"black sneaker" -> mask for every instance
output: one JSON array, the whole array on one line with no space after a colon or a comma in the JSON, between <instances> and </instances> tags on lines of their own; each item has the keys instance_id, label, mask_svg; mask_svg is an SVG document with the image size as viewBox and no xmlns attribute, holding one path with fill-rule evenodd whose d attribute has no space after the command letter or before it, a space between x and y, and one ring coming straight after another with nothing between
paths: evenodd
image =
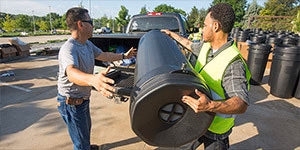
<instances>
[{"instance_id":1,"label":"black sneaker","mask_svg":"<svg viewBox=\"0 0 300 150\"><path fill-rule=\"evenodd\" d=\"M99 146L94 144L92 145L90 145L90 150L100 150Z\"/></svg>"}]
</instances>

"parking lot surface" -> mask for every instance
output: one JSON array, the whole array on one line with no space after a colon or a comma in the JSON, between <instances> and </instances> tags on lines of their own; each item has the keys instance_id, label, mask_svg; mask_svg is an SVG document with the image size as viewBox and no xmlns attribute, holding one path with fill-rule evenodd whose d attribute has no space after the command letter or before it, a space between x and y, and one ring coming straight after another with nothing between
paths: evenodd
<instances>
[{"instance_id":1,"label":"parking lot surface","mask_svg":"<svg viewBox=\"0 0 300 150\"><path fill-rule=\"evenodd\" d=\"M0 64L0 74L9 71L15 72L15 76L5 77L1 77L0 86L1 97L0 106L0 150L72 150L72 144L68 134L67 129L57 110L56 106L58 61L56 56L32 56L22 59ZM240 150L247 149L271 149L285 150L296 149L300 150L300 100L294 98L288 99L277 98L269 94L269 87L266 83L268 78L268 69L264 78L264 83L260 86L251 86L250 95L250 105L246 113L238 116L237 121L230 138L231 149L236 149ZM145 150L160 149L146 144L134 134L130 127L129 110L129 102L117 104L113 101L106 98L96 91L92 91L92 95L90 104L92 121L91 143L100 145L105 149L128 150ZM201 147L197 149L203 149L203 145Z\"/></svg>"}]
</instances>

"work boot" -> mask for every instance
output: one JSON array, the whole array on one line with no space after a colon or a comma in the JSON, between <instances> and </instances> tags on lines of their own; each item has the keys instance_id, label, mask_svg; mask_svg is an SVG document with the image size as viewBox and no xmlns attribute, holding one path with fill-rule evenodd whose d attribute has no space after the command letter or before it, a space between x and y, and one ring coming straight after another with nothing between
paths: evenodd
<instances>
[{"instance_id":1,"label":"work boot","mask_svg":"<svg viewBox=\"0 0 300 150\"><path fill-rule=\"evenodd\" d=\"M90 150L100 150L99 146L94 144L92 145L90 145Z\"/></svg>"}]
</instances>

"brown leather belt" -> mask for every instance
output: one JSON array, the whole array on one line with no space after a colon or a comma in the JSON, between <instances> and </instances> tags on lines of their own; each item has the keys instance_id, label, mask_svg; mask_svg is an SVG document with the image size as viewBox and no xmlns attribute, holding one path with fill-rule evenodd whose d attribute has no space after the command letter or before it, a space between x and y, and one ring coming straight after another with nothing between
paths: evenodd
<instances>
[{"instance_id":1,"label":"brown leather belt","mask_svg":"<svg viewBox=\"0 0 300 150\"><path fill-rule=\"evenodd\" d=\"M85 100L87 99L79 98L75 98L67 97L66 102L66 104L73 105L78 105L82 104L84 100Z\"/></svg>"}]
</instances>

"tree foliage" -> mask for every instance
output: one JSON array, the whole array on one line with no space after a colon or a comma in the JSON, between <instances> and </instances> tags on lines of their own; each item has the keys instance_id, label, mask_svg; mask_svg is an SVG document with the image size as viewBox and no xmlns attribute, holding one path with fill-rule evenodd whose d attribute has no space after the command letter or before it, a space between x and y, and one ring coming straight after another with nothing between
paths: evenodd
<instances>
[{"instance_id":1,"label":"tree foliage","mask_svg":"<svg viewBox=\"0 0 300 150\"><path fill-rule=\"evenodd\" d=\"M292 16L296 14L297 12L297 5L299 10L299 6L300 0L267 0L269 1L265 2L265 7L261 10L260 15L266 16L264 15L277 16Z\"/></svg>"},{"instance_id":2,"label":"tree foliage","mask_svg":"<svg viewBox=\"0 0 300 150\"><path fill-rule=\"evenodd\" d=\"M15 22L16 20L16 26L18 30L25 31L29 31L31 28L31 18L27 15L19 15L17 16Z\"/></svg>"},{"instance_id":3,"label":"tree foliage","mask_svg":"<svg viewBox=\"0 0 300 150\"><path fill-rule=\"evenodd\" d=\"M300 10L298 10L297 15L292 22L293 26L293 31L296 32L300 32Z\"/></svg>"},{"instance_id":4,"label":"tree foliage","mask_svg":"<svg viewBox=\"0 0 300 150\"><path fill-rule=\"evenodd\" d=\"M60 19L61 26L63 30L67 30L68 28L66 22L66 12Z\"/></svg>"},{"instance_id":5,"label":"tree foliage","mask_svg":"<svg viewBox=\"0 0 300 150\"><path fill-rule=\"evenodd\" d=\"M47 31L50 30L50 25L45 21L41 20L37 22L37 24L39 28L39 30L43 31Z\"/></svg>"},{"instance_id":6,"label":"tree foliage","mask_svg":"<svg viewBox=\"0 0 300 150\"><path fill-rule=\"evenodd\" d=\"M188 15L187 18L189 26L190 25L193 27L197 27L197 22L196 21L198 20L199 16L199 10L195 7L197 6L193 6L192 10L191 11Z\"/></svg>"},{"instance_id":7,"label":"tree foliage","mask_svg":"<svg viewBox=\"0 0 300 150\"><path fill-rule=\"evenodd\" d=\"M177 9L169 5L165 4L160 4L162 5L157 5L159 6L155 7L153 11L156 12L173 12L183 14L181 15L186 16L186 12L181 9Z\"/></svg>"},{"instance_id":8,"label":"tree foliage","mask_svg":"<svg viewBox=\"0 0 300 150\"><path fill-rule=\"evenodd\" d=\"M5 21L3 23L3 29L7 31L8 32L12 32L16 30L16 21L11 19L10 15L7 14L5 18Z\"/></svg>"},{"instance_id":9,"label":"tree foliage","mask_svg":"<svg viewBox=\"0 0 300 150\"><path fill-rule=\"evenodd\" d=\"M196 22L198 26L198 23L202 29L203 25L204 27L204 21L207 14L207 10L206 10L203 8L199 10L199 16Z\"/></svg>"},{"instance_id":10,"label":"tree foliage","mask_svg":"<svg viewBox=\"0 0 300 150\"><path fill-rule=\"evenodd\" d=\"M207 10L206 10L203 8L199 10L194 6L191 11L187 17L187 20L190 26L191 25L193 28L200 27L198 26L203 27L204 21L207 14Z\"/></svg>"},{"instance_id":11,"label":"tree foliage","mask_svg":"<svg viewBox=\"0 0 300 150\"><path fill-rule=\"evenodd\" d=\"M248 21L249 17L254 16L260 15L259 14L259 13L262 9L262 7L257 4L256 0L253 0L252 2L247 9L243 18L243 28L247 28L248 26Z\"/></svg>"},{"instance_id":12,"label":"tree foliage","mask_svg":"<svg viewBox=\"0 0 300 150\"><path fill-rule=\"evenodd\" d=\"M141 14L147 14L148 12L146 8L146 6L145 6L141 8L140 13Z\"/></svg>"},{"instance_id":13,"label":"tree foliage","mask_svg":"<svg viewBox=\"0 0 300 150\"><path fill-rule=\"evenodd\" d=\"M130 19L130 15L128 15L128 10L125 6L121 5L121 9L118 14L118 17L115 17L116 20L118 25L123 27L123 31L125 30L124 27L128 24Z\"/></svg>"},{"instance_id":14,"label":"tree foliage","mask_svg":"<svg viewBox=\"0 0 300 150\"><path fill-rule=\"evenodd\" d=\"M212 6L217 4L220 3L226 3L230 4L233 8L235 12L236 16L236 19L235 26L241 26L240 22L243 20L243 16L245 15L245 11L247 0L213 0L212 5Z\"/></svg>"}]
</instances>

